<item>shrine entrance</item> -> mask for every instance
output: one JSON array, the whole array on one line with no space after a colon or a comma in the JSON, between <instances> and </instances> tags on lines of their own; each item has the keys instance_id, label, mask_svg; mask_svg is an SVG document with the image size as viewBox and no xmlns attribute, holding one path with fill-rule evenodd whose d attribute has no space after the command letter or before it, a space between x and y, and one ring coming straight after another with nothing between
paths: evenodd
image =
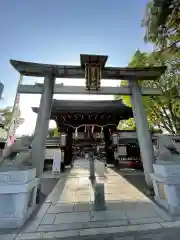
<instances>
[{"instance_id":1,"label":"shrine entrance","mask_svg":"<svg viewBox=\"0 0 180 240\"><path fill-rule=\"evenodd\" d=\"M131 108L124 105L121 100L105 101L75 101L71 100L67 101L63 100L58 100L54 99L52 103L51 115L51 119L55 120L60 133L67 133L67 144L65 150L65 160L64 162L66 166L71 165L72 161L72 157L73 151L72 147L76 145L80 146L89 147L92 145L97 145L98 142L104 141L107 163L114 164L114 153L111 147L111 134L117 131L117 126L120 120L127 119L134 116ZM34 113L39 113L39 108L33 108Z\"/></svg>"},{"instance_id":2,"label":"shrine entrance","mask_svg":"<svg viewBox=\"0 0 180 240\"><path fill-rule=\"evenodd\" d=\"M137 135L147 184L151 186L151 181L150 174L153 170L154 155L151 137L149 131L145 110L144 110L141 96L154 95L160 95L162 90L158 89L140 88L137 81L155 80L165 71L165 67L141 68L130 68L104 67L109 56L89 55L80 54L81 66L68 66L41 64L11 60L11 63L14 67L21 75L29 76L44 77L44 84L26 85L20 83L18 87L18 93L42 94L39 109L33 108L34 111L38 113L34 137L32 145L32 158L33 164L37 171L37 176L41 175L43 171L46 139L48 132L49 118L56 119L57 124L61 131L67 132L68 137L67 144L67 155L66 163L70 165L72 153L72 140L73 130L72 126L76 127L82 124L93 124L104 125L113 124L117 125L120 119L127 119L133 115L136 123ZM123 105L122 101L103 101L99 102L95 101L89 102L73 101L53 100L53 94L72 94L115 95L130 95L132 102L132 110ZM61 84L55 84L55 78L85 78L85 87L69 86L64 86ZM124 79L128 81L129 85L124 87L101 87L101 79L120 80ZM112 152L107 146L109 145L110 134L109 127L103 127L104 135L106 143L106 151L108 161L113 159Z\"/></svg>"}]
</instances>

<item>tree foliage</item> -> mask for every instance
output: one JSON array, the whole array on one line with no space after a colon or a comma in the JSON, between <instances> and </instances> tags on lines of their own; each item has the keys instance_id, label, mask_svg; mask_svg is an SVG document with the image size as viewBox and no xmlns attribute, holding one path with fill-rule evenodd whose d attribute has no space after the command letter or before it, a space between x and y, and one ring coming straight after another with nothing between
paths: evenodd
<instances>
[{"instance_id":1,"label":"tree foliage","mask_svg":"<svg viewBox=\"0 0 180 240\"><path fill-rule=\"evenodd\" d=\"M12 116L12 111L11 107L7 107L5 108L0 110L2 111L0 111L3 117L1 124L5 129L7 129L11 120Z\"/></svg>"},{"instance_id":2,"label":"tree foliage","mask_svg":"<svg viewBox=\"0 0 180 240\"><path fill-rule=\"evenodd\" d=\"M57 127L49 130L49 135L52 137L59 137L60 135L60 133Z\"/></svg>"},{"instance_id":3,"label":"tree foliage","mask_svg":"<svg viewBox=\"0 0 180 240\"><path fill-rule=\"evenodd\" d=\"M151 0L147 5L145 14L144 18L142 22L142 26L144 26L146 30L145 37L145 41L149 41L156 45L156 46L162 50L168 50L178 52L180 48L180 0Z\"/></svg>"},{"instance_id":4,"label":"tree foliage","mask_svg":"<svg viewBox=\"0 0 180 240\"><path fill-rule=\"evenodd\" d=\"M135 123L134 118L130 118L127 120L123 120L119 121L119 124L117 128L119 130L136 130L136 126Z\"/></svg>"},{"instance_id":5,"label":"tree foliage","mask_svg":"<svg viewBox=\"0 0 180 240\"><path fill-rule=\"evenodd\" d=\"M134 55L131 62L130 61L129 66L133 67L154 66L159 66L166 65L167 69L165 73L156 81L142 81L138 83L142 86L153 88L159 88L163 91L161 96L157 96L143 97L143 103L146 111L150 129L158 128L166 131L172 134L180 133L180 101L179 97L180 75L179 73L180 69L180 59L176 55L173 57L167 58L167 55L160 54L159 52L154 52L150 53L141 52L137 50ZM131 101L129 96L123 96L122 99L126 105L131 106ZM123 80L120 85L127 85L127 81Z\"/></svg>"},{"instance_id":6,"label":"tree foliage","mask_svg":"<svg viewBox=\"0 0 180 240\"><path fill-rule=\"evenodd\" d=\"M1 122L1 127L2 127L6 130L8 130L9 126L11 122L12 116L12 109L11 107L7 107L0 110L0 111L3 116L4 116ZM19 115L17 126L18 126L24 122L24 119L20 117L21 115L20 109L19 112L18 117Z\"/></svg>"}]
</instances>

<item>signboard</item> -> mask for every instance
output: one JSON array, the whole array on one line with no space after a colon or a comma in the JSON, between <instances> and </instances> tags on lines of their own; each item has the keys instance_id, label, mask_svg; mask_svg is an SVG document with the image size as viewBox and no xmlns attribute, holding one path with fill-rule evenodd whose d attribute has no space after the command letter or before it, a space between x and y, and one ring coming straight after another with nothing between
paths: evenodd
<instances>
[{"instance_id":1,"label":"signboard","mask_svg":"<svg viewBox=\"0 0 180 240\"><path fill-rule=\"evenodd\" d=\"M53 173L60 173L61 169L61 158L62 154L61 156L61 150L59 149L60 150L56 150L54 153L53 163L52 170Z\"/></svg>"}]
</instances>

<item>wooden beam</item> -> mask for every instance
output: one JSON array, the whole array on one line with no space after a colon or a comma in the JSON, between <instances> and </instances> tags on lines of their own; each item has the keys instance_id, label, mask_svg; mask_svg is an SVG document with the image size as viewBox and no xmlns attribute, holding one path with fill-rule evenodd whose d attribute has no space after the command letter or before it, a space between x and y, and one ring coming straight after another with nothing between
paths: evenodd
<instances>
[{"instance_id":1,"label":"wooden beam","mask_svg":"<svg viewBox=\"0 0 180 240\"><path fill-rule=\"evenodd\" d=\"M81 94L104 95L131 95L131 91L129 87L128 86L114 87L102 87L100 91L89 91L84 88L86 87L80 86L64 86L61 84L56 84L54 88L54 94ZM43 93L44 89L44 88L43 84L38 84L34 85L20 85L18 88L18 92L23 94L39 94ZM140 88L141 93L143 96L160 95L162 94L162 91L160 89L156 88L147 88L144 87Z\"/></svg>"},{"instance_id":2,"label":"wooden beam","mask_svg":"<svg viewBox=\"0 0 180 240\"><path fill-rule=\"evenodd\" d=\"M85 74L83 69L81 66L59 65L42 64L29 62L18 61L14 60L10 60L10 62L15 69L21 74L27 76L45 77L46 76L50 74L52 74L57 78L85 78ZM135 78L139 80L154 80L156 79L165 71L166 67L157 67L135 68L131 68L127 67L123 68L115 67L105 67L102 73L102 79L117 80L123 79L126 80L133 78Z\"/></svg>"}]
</instances>

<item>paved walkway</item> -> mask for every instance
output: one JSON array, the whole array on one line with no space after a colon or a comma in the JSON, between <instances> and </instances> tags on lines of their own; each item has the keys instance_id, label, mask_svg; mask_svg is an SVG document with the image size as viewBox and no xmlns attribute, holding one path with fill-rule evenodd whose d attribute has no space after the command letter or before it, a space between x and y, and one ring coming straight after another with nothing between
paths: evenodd
<instances>
[{"instance_id":1,"label":"paved walkway","mask_svg":"<svg viewBox=\"0 0 180 240\"><path fill-rule=\"evenodd\" d=\"M121 176L111 169L107 168L104 172L104 165L98 161L96 163L96 178L97 182L103 182L105 186L105 196L107 207L106 211L94 211L93 203L94 199L93 187L89 179L89 168L88 161L84 159L76 161L74 167L68 172L61 175L60 179L51 193L48 197L35 217L25 227L19 235L12 235L7 238L0 236L0 240L9 239L23 240L28 239L34 240L39 239L61 239L67 237L77 237L77 239L89 236L94 237L99 234L102 234L102 239L109 234L114 234L117 236L122 236L131 237L132 232L138 233L147 231L149 233L160 231L168 227L180 227L180 221L174 221L162 210L154 203ZM122 238L129 240L134 238ZM147 238L137 238L140 239L149 239Z\"/></svg>"}]
</instances>

